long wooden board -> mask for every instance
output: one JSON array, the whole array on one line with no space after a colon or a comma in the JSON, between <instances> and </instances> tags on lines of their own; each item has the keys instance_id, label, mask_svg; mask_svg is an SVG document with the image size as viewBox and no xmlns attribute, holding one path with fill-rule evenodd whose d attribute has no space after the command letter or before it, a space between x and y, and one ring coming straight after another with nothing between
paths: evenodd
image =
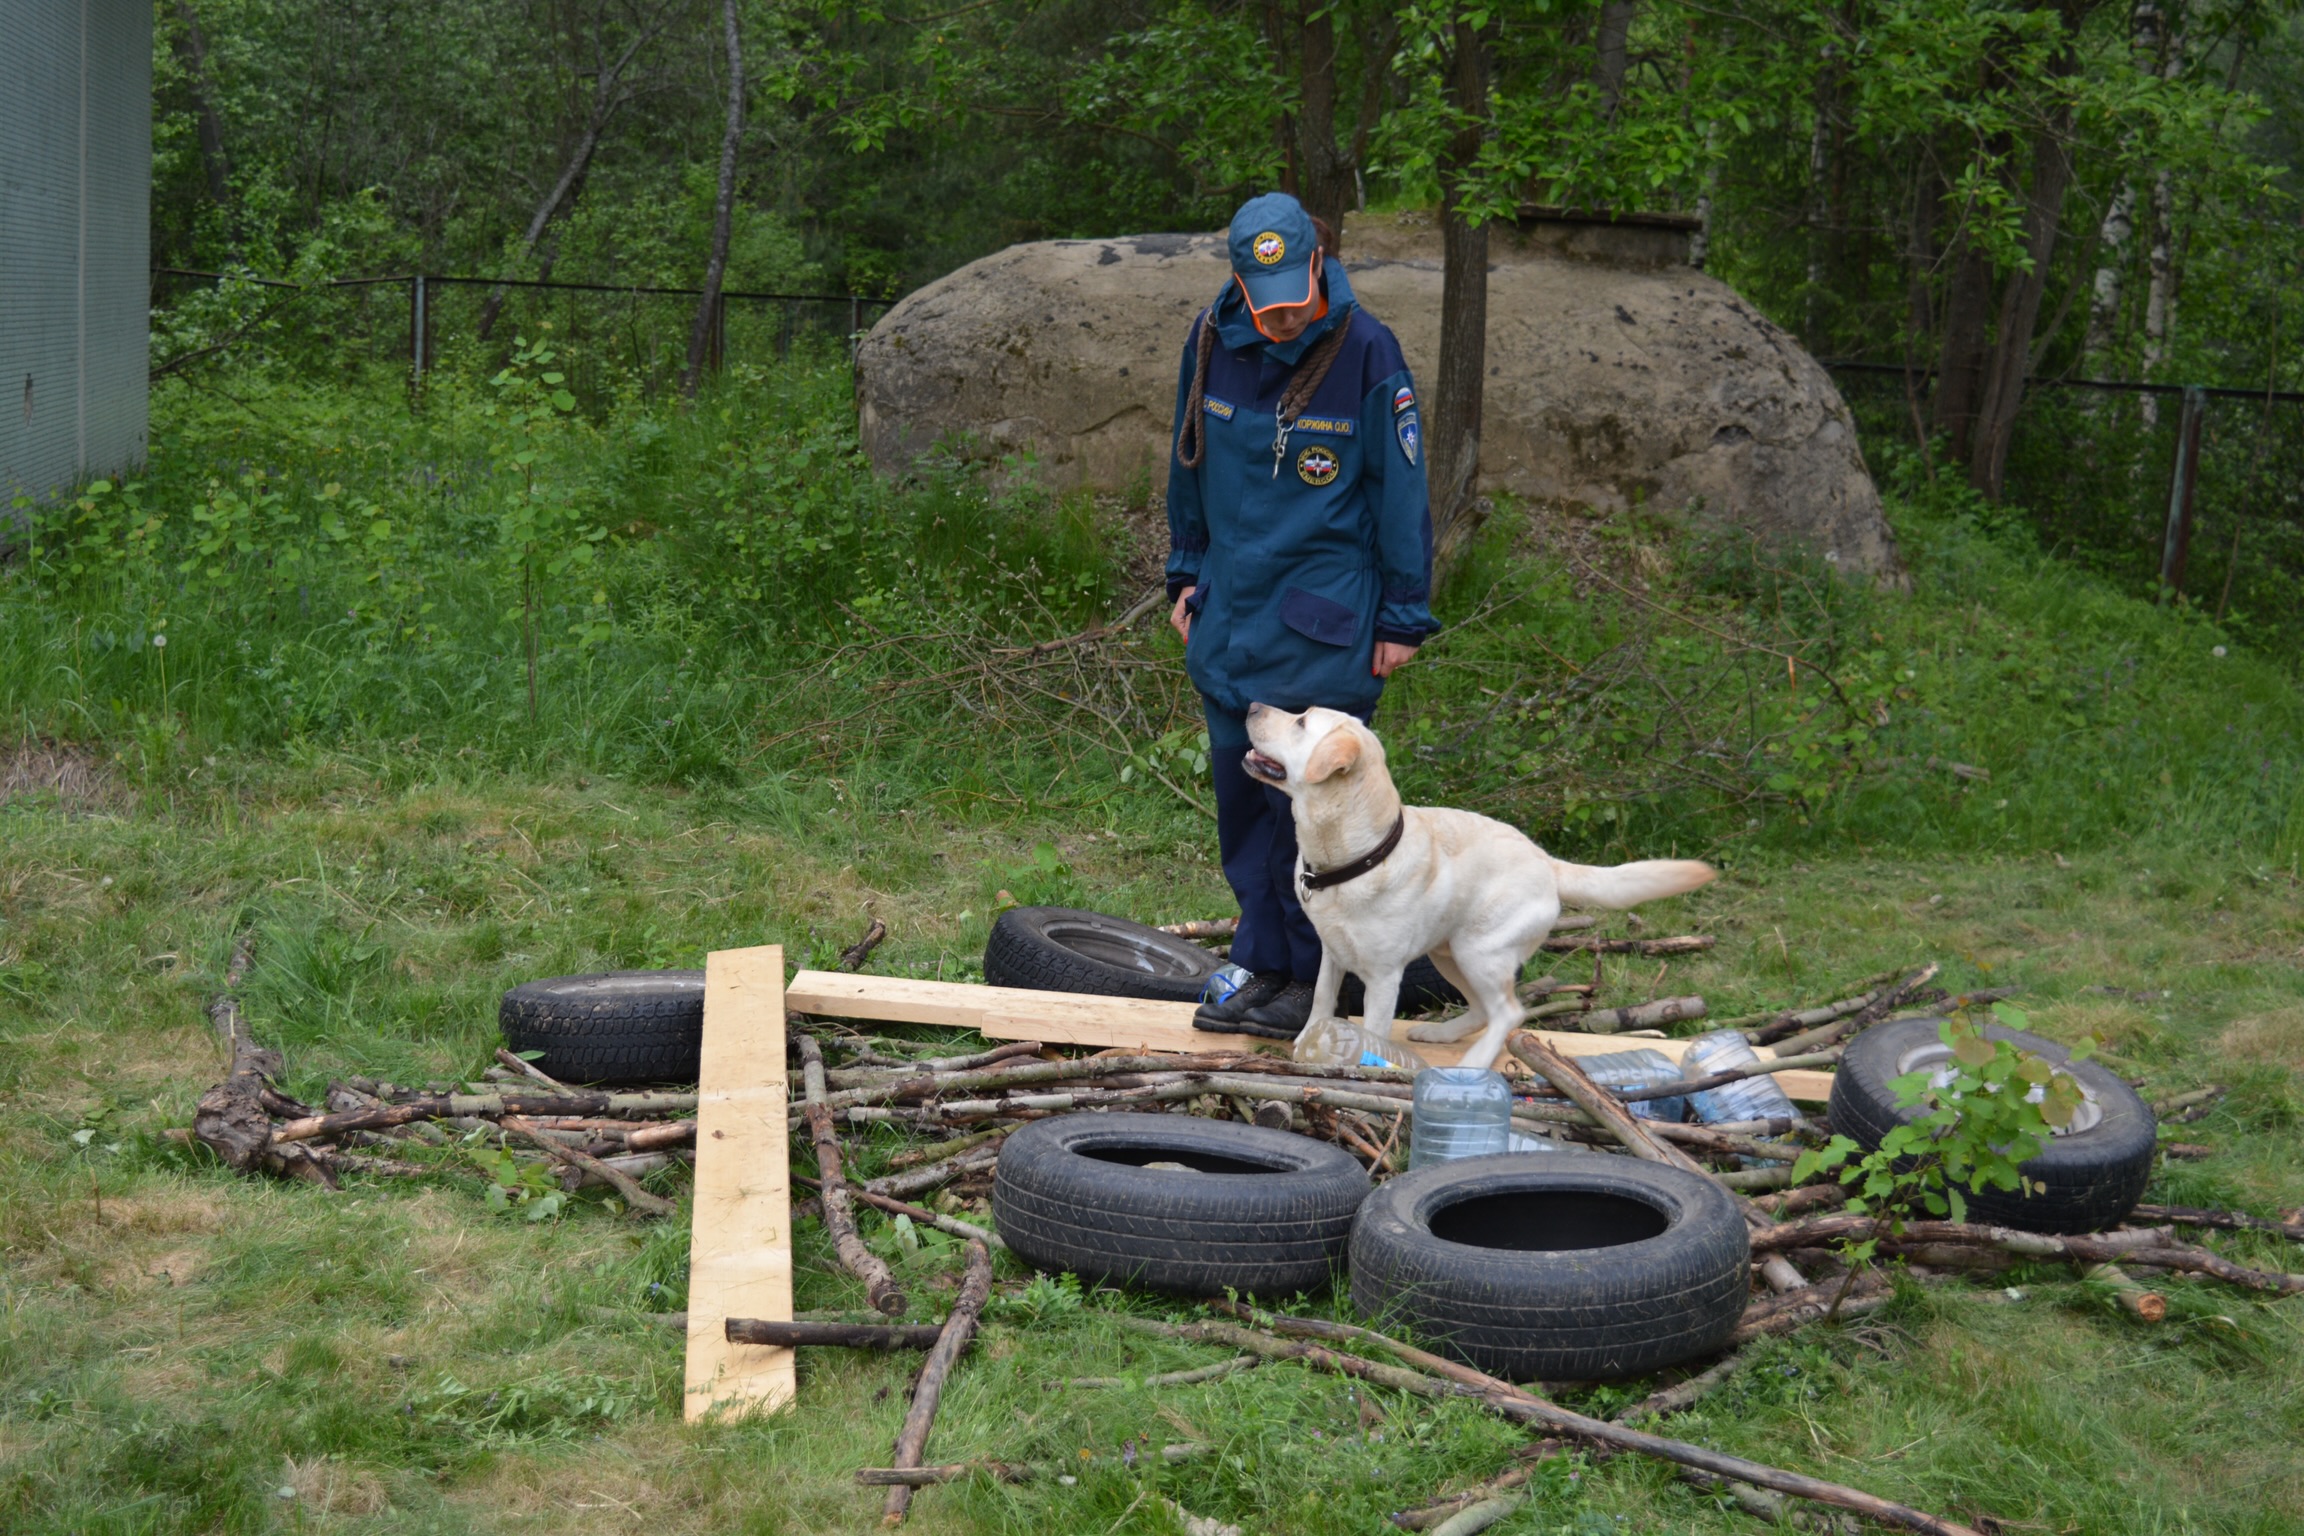
<instances>
[{"instance_id":1,"label":"long wooden board","mask_svg":"<svg viewBox=\"0 0 2304 1536\"><path fill-rule=\"evenodd\" d=\"M719 1412L731 1418L790 1405L797 1393L793 1350L728 1342L724 1322L730 1316L790 1320L792 1304L783 952L780 945L714 952L708 955L700 1075L685 1376L685 1418L693 1422Z\"/></svg>"},{"instance_id":2,"label":"long wooden board","mask_svg":"<svg viewBox=\"0 0 2304 1536\"><path fill-rule=\"evenodd\" d=\"M856 1020L968 1028L996 1040L1034 1039L1048 1043L1171 1052L1272 1048L1275 1043L1248 1036L1207 1033L1191 1027L1194 1004L1095 997L900 977L801 971L784 991L792 1011ZM1536 1032L1566 1056L1596 1055L1640 1047L1655 1048L1678 1062L1687 1042L1551 1031ZM1792 1070L1776 1077L1793 1100L1820 1103L1830 1098L1830 1073ZM1435 1065L1453 1065L1461 1058L1466 1043L1446 1046L1415 1044L1417 1052Z\"/></svg>"}]
</instances>

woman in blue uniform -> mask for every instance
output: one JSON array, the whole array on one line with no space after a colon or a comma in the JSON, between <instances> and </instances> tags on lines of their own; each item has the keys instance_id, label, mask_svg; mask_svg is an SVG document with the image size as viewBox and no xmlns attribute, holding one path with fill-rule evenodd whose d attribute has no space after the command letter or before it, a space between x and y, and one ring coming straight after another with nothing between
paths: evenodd
<instances>
[{"instance_id":1,"label":"woman in blue uniform","mask_svg":"<svg viewBox=\"0 0 2304 1536\"><path fill-rule=\"evenodd\" d=\"M1166 582L1208 723L1223 870L1241 905L1231 959L1253 974L1230 998L1200 1009L1199 1027L1292 1040L1307 1021L1321 947L1295 892L1296 841L1288 797L1245 773L1245 710L1254 701L1291 711L1322 705L1368 717L1388 676L1437 628L1429 609L1432 537L1415 387L1393 333L1356 306L1344 268L1324 254L1314 222L1294 197L1275 192L1248 201L1229 226L1232 281L1195 323L1183 353L1167 504L1171 543Z\"/></svg>"}]
</instances>

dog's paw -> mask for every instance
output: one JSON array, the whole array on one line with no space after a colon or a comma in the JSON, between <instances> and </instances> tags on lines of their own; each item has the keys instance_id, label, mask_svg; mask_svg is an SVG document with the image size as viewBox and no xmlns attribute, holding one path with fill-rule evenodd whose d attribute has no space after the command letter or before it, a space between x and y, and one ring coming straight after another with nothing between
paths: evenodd
<instances>
[{"instance_id":1,"label":"dog's paw","mask_svg":"<svg viewBox=\"0 0 2304 1536\"><path fill-rule=\"evenodd\" d=\"M1461 1040L1472 1034L1480 1027L1479 1020L1468 1012L1451 1018L1420 1023L1412 1026L1406 1031L1409 1041L1445 1044Z\"/></svg>"}]
</instances>

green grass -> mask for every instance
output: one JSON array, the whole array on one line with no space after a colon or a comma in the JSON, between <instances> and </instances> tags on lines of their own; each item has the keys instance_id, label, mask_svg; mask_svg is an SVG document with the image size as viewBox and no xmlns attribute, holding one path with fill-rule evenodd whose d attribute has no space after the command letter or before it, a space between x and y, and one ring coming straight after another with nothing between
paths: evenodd
<instances>
[{"instance_id":1,"label":"green grass","mask_svg":"<svg viewBox=\"0 0 2304 1536\"><path fill-rule=\"evenodd\" d=\"M887 1458L911 1361L811 1351L793 1414L699 1433L679 1424L680 1342L634 1314L682 1304L685 1229L636 1227L588 1200L546 1224L490 1215L474 1175L340 1192L235 1178L171 1138L220 1067L202 1013L238 932L259 936L245 1005L301 1095L351 1071L415 1082L471 1076L490 1059L497 995L522 979L598 968L697 965L710 949L777 941L793 964L826 965L875 913L893 929L877 969L969 978L1003 897L1170 919L1229 910L1206 821L1147 770L1191 782L1194 721L1172 641L1148 627L1066 674L979 668L987 649L1068 634L1125 606L1157 569L1159 530L1126 501L1053 503L952 468L888 488L856 461L844 375L830 366L738 381L688 417L618 410L514 433L507 392L446 376L417 420L390 393L234 377L230 396L163 392L144 483L89 498L34 563L0 573L0 1527L22 1531L829 1531L873 1528L879 1504L848 1473ZM1567 855L1702 852L1727 878L1647 919L1720 935L1705 956L1607 967L1619 993L1701 992L1721 1014L1825 998L1854 976L1933 957L1950 985L2019 982L2038 1027L2100 1048L2153 1097L2216 1081L2234 1091L2184 1136L2216 1151L2158 1174L2153 1197L2271 1212L2304 1205L2304 699L2286 665L2040 558L2000 517L1900 480L1892 506L1916 579L1910 595L1871 593L1644 518L1573 522L1504 509L1440 602L1451 629L1399 678L1378 720L1411 797L1505 814ZM1911 1287L1865 1327L1773 1343L1674 1432L2011 1531L2304 1531L2304 1307L2172 1280L2173 1322L2143 1330L2060 1269L1989 1286ZM1046 1391L1049 1379L1204 1363L1214 1352L1144 1340L1098 1314L1146 1302L1066 1293L1007 1266L983 1343L949 1388L931 1455L1077 1462L1078 1483L926 1491L913 1518L925 1531L1170 1531L1155 1491L1257 1533L1375 1530L1386 1512L1496 1471L1519 1439L1499 1423L1276 1366L1166 1393ZM1562 1468L1505 1535L1748 1529L1646 1462ZM811 1223L797 1232L801 1307L860 1305ZM947 1306L952 1255L907 1252L870 1217L926 1317ZM1135 1473L1118 1456L1128 1441L1213 1440L1208 1461ZM529 714L519 574L541 575L538 710ZM2295 1249L2244 1235L2214 1242L2238 1260L2300 1269ZM1583 571L1635 579L1665 612L1617 598ZM524 552L535 471L551 536Z\"/></svg>"},{"instance_id":2,"label":"green grass","mask_svg":"<svg viewBox=\"0 0 2304 1536\"><path fill-rule=\"evenodd\" d=\"M902 823L834 804L788 828L738 797L444 775L398 786L351 758L321 758L67 804L35 795L0 810L0 1212L8 1318L0 1349L0 1504L10 1530L865 1530L879 1507L846 1473L886 1458L911 1362L825 1351L803 1356L800 1408L766 1424L696 1433L679 1425L679 1339L594 1312L679 1306L686 1234L638 1227L592 1204L540 1226L488 1214L476 1178L417 1189L358 1181L342 1194L231 1176L167 1139L218 1067L200 1010L237 929L259 932L247 1012L303 1092L349 1070L420 1081L475 1073L494 1043L493 998L518 979L609 965L694 965L710 947L771 941L820 964L875 911L895 933L874 964L895 972L967 973L994 893L1031 873L1145 918L1221 911L1219 878L1157 839L1092 830L1052 813ZM2063 1271L2016 1275L2021 1302L1979 1283L1912 1291L1864 1328L1777 1343L1673 1432L1939 1510L2047 1530L2261 1532L2304 1530L2304 1311L2174 1279L2174 1322L2140 1329ZM2275 1211L2304 1204L2304 984L2293 961L2304 936L2295 883L2226 856L2122 850L2070 857L1749 859L1718 885L1649 916L1721 935L1708 956L1629 966L1616 985L1704 993L1723 1012L1830 995L1836 983L1920 955L1940 958L1953 985L2015 981L2050 1034L2102 1036L2109 1059L2156 1095L2226 1081L2230 1099L2183 1135L2218 1152L2160 1175L2154 1197ZM925 1530L1172 1530L1146 1488L1259 1532L1374 1530L1385 1512L1501 1468L1517 1436L1462 1407L1422 1405L1277 1365L1196 1388L1051 1393L1048 1379L1203 1364L1216 1352L1127 1335L1096 1314L1142 1302L1029 1288L1011 1263L984 1342L948 1392L932 1454L1081 1462L1078 1484L926 1491L914 1516ZM1502 1531L1738 1531L1750 1522L1626 1460L1556 1483ZM813 1223L797 1233L800 1305L861 1306ZM903 1264L921 1316L948 1306L951 1253L904 1256L875 1218L867 1228ZM1217 1443L1215 1459L1144 1475L1117 1464L1124 1441ZM2217 1243L2236 1258L2296 1268L2294 1248L2242 1237Z\"/></svg>"}]
</instances>

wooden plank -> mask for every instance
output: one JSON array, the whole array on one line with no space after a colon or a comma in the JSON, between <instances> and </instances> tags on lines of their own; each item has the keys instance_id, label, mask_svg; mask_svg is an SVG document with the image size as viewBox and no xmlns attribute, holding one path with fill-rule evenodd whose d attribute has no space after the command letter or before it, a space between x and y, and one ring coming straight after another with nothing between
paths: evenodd
<instances>
[{"instance_id":1,"label":"wooden plank","mask_svg":"<svg viewBox=\"0 0 2304 1536\"><path fill-rule=\"evenodd\" d=\"M1165 1052L1276 1049L1275 1043L1250 1036L1202 1032L1191 1027L1195 1004L1093 997L911 978L803 971L794 976L785 996L792 1010L854 1020L935 1025L974 1030L993 1040L1037 1039L1047 1043ZM1541 1030L1535 1032L1565 1055L1588 1056L1641 1047L1655 1048L1678 1062L1688 1042ZM1830 1097L1830 1073L1794 1070L1777 1079L1795 1101L1822 1103ZM1419 1054L1435 1065L1456 1065L1469 1042L1452 1045L1414 1044Z\"/></svg>"},{"instance_id":2,"label":"wooden plank","mask_svg":"<svg viewBox=\"0 0 2304 1536\"><path fill-rule=\"evenodd\" d=\"M685 1417L690 1423L716 1413L734 1417L788 1407L797 1394L793 1349L728 1343L724 1325L729 1316L791 1320L792 1300L783 962L781 945L710 953L707 959L695 1167L685 1380Z\"/></svg>"}]
</instances>

